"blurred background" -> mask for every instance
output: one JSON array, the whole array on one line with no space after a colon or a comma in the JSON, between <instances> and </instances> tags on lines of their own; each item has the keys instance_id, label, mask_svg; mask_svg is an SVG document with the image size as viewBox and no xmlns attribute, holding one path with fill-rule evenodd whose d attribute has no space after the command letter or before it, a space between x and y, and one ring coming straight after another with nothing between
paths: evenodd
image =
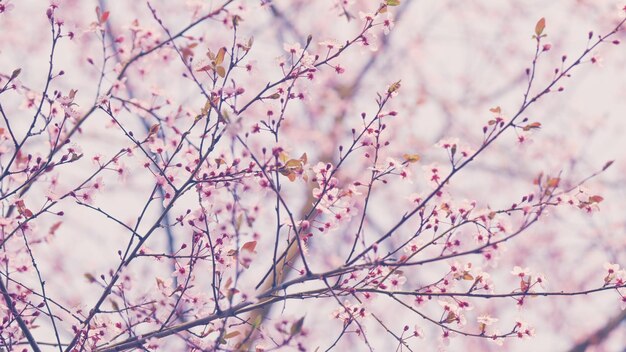
<instances>
[{"instance_id":1,"label":"blurred background","mask_svg":"<svg viewBox=\"0 0 626 352\"><path fill-rule=\"evenodd\" d=\"M538 18L546 18L545 41L552 47L540 56L533 93L548 85L564 54L568 65L588 47L588 33L608 34L625 14L623 1L434 1L404 0L381 17L393 20L393 28L386 35L382 25L373 30L368 46L353 45L334 62L346 71L338 75L334 67L321 68L312 81L299 81L295 88L304 98L288 107L279 145L293 158L306 152L310 163L338 161L338 145L351 142L351 128L361 128L361 112L371 116L376 110L376 93L385 92L390 83L401 80L402 88L388 106L399 114L387 120L385 139L391 142L383 157L401 158L402 153L418 153L421 157L408 180L394 180L374 194L367 218L367 240L386 232L410 206L409 194L428 191L428 165L436 163L446 169L446 154L436 143L445 138L458 138L461 143L477 150L483 138L482 128L493 115L489 109L499 105L507 121L519 110L527 84L526 70L532 62L536 42L531 38ZM498 292L509 292L516 288L516 278L509 273L515 265L546 274L548 291L575 291L602 286L606 262L626 264L625 200L626 52L623 45L600 45L558 85L565 90L545 95L522 115L541 124L541 129L516 133L509 131L452 181L449 196L495 209L505 208L536 189L532 181L539 174L560 175L566 188L601 170L608 160L616 160L609 169L585 183L584 188L605 198L591 214L574 208L550 210L541 221L507 244L496 265L489 269ZM132 33L145 36L145 42L168 39L144 1L56 1L56 17L75 37L59 41L53 69L65 73L53 81L53 89L67 95L70 89L76 89L76 110L84 115L98 99L97 85L103 65L103 42L107 53L102 84L105 90L115 83L118 67L136 53ZM374 12L380 4L367 1L290 1L236 1L229 5L230 15L243 18L238 33L242 41L255 38L244 67L232 74L237 86L246 88L240 102L251 100L266 84L283 77L278 63L285 57L285 43L305 45L307 36L312 35L311 53L325 54L324 41L342 43L355 37L364 25L359 12ZM626 351L626 323L615 290L585 296L533 298L520 310L512 299L471 301L475 307L467 321L487 312L498 319L503 333L520 317L535 328L534 339L507 339L503 348L486 339L457 337L450 339L449 351ZM89 309L102 290L84 278L86 272L97 277L119 264L118 250L125 245L129 234L104 217L66 198L59 207L66 212L58 232L35 250L49 295L75 309ZM19 81L25 88L0 97L0 102L14 124L24 129L30 122L29 92L41 92L46 81L51 43L46 1L3 0L0 15L0 73L6 75L21 67ZM173 50L167 48L142 59L129 70L117 94L171 119L173 125L186 123L200 111L205 101ZM55 171L61 189L77 183L95 170L93 155L109 158L130 143L104 112L95 111L71 140L85 155L78 163ZM123 179L113 172L104 177L105 190L97 195L93 204L128 223L135 222L155 182L138 157L127 162ZM340 321L331 319L337 303L330 300L303 300L272 307L266 325L305 316L306 350L327 350L343 327ZM242 205L260 207L254 229L246 229L249 238L260 238L254 267L241 276L240 290L253 293L259 278L268 268L275 222L273 206L267 206L271 191L242 194ZM437 351L441 330L409 311L378 298L371 303L371 310L398 332L405 325L424 328L425 338L409 341L419 351ZM174 34L221 4L215 1L150 1L166 28ZM232 29L212 18L197 26L175 42L182 48L196 41L195 55L201 57L206 49L232 45ZM353 237L341 231L316 237L309 251L320 271L341 264ZM171 263L143 260L128 269L134 295L141 296L154 287L156 277L171 278ZM157 253L180 247L191 235L185 228L174 228L169 235L163 230L146 245ZM398 345L374 319L363 323L367 338L376 351L389 351ZM247 109L235 133L242 133L266 117L267 110L279 108L278 103L266 100ZM311 189L302 182L284 183L284 193L298 215L307 203ZM128 129L141 135L144 121L154 124L154 117L140 109L120 109L119 118ZM407 272L406 289L446 272L446 263ZM370 173L361 159L347 163L339 178L352 181ZM40 182L24 197L29 204L43 204L49 183ZM360 337L348 333L334 349L367 350ZM215 152L230 161L239 151L234 139L222 141ZM110 12L104 38L95 26L97 6ZM249 139L254 150L276 146L272 139L261 135ZM49 142L43 137L28 146L30 153L45 152ZM44 236L57 218L44 216L36 224ZM184 213L193 200L184 200L172 211L171 220ZM162 350L177 350L181 343L172 338ZM231 194L217 194L216 211L223 206L221 199ZM156 218L160 209L157 203L147 213ZM488 265L478 257L469 259L477 266ZM52 330L42 322L37 334ZM199 283L207 280L199 269L196 275ZM613 38L625 41L622 31Z\"/></svg>"}]
</instances>

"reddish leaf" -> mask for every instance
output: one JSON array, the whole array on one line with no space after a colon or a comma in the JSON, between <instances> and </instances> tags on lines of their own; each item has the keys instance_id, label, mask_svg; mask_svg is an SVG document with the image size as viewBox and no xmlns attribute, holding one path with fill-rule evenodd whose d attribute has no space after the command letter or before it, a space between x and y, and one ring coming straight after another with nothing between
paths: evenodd
<instances>
[{"instance_id":1,"label":"reddish leaf","mask_svg":"<svg viewBox=\"0 0 626 352\"><path fill-rule=\"evenodd\" d=\"M560 178L548 178L547 185L549 187L554 188L558 187L558 186L560 182Z\"/></svg>"},{"instance_id":2,"label":"reddish leaf","mask_svg":"<svg viewBox=\"0 0 626 352\"><path fill-rule=\"evenodd\" d=\"M589 197L589 203L599 203L603 201L604 199L603 197L598 195L594 195Z\"/></svg>"},{"instance_id":3,"label":"reddish leaf","mask_svg":"<svg viewBox=\"0 0 626 352\"><path fill-rule=\"evenodd\" d=\"M109 17L110 13L109 11L105 11L100 17L100 20L99 18L100 23L103 23L107 21Z\"/></svg>"},{"instance_id":4,"label":"reddish leaf","mask_svg":"<svg viewBox=\"0 0 626 352\"><path fill-rule=\"evenodd\" d=\"M537 23L535 27L535 33L537 37L541 36L545 28L546 23L545 18L541 18Z\"/></svg>"},{"instance_id":5,"label":"reddish leaf","mask_svg":"<svg viewBox=\"0 0 626 352\"><path fill-rule=\"evenodd\" d=\"M523 127L524 132L525 131L528 131L532 129L539 129L541 127L541 123L537 122L533 122Z\"/></svg>"},{"instance_id":6,"label":"reddish leaf","mask_svg":"<svg viewBox=\"0 0 626 352\"><path fill-rule=\"evenodd\" d=\"M17 207L19 215L20 214L27 218L29 218L33 216L33 213L27 208L26 207L23 200L18 200L15 204Z\"/></svg>"},{"instance_id":7,"label":"reddish leaf","mask_svg":"<svg viewBox=\"0 0 626 352\"><path fill-rule=\"evenodd\" d=\"M57 222L50 227L49 233L50 235L54 235L57 230L58 230L62 223L60 220L59 222Z\"/></svg>"},{"instance_id":8,"label":"reddish leaf","mask_svg":"<svg viewBox=\"0 0 626 352\"><path fill-rule=\"evenodd\" d=\"M205 65L195 70L198 72L207 72L213 69L212 68L210 65Z\"/></svg>"},{"instance_id":9,"label":"reddish leaf","mask_svg":"<svg viewBox=\"0 0 626 352\"><path fill-rule=\"evenodd\" d=\"M252 253L255 253L255 249L257 242L255 241L251 241L246 243L242 246L241 250L245 250Z\"/></svg>"},{"instance_id":10,"label":"reddish leaf","mask_svg":"<svg viewBox=\"0 0 626 352\"><path fill-rule=\"evenodd\" d=\"M233 283L233 280L230 276L224 284L224 288L226 289L229 289L231 284Z\"/></svg>"}]
</instances>

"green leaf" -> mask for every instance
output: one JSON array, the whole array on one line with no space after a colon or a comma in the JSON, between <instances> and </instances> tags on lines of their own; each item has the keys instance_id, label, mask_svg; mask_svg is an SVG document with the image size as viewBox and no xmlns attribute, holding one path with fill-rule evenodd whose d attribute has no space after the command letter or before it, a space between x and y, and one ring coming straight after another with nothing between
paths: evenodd
<instances>
[{"instance_id":1,"label":"green leaf","mask_svg":"<svg viewBox=\"0 0 626 352\"><path fill-rule=\"evenodd\" d=\"M252 328L254 329L258 328L261 324L262 320L262 316L261 315L257 315L252 324Z\"/></svg>"},{"instance_id":2,"label":"green leaf","mask_svg":"<svg viewBox=\"0 0 626 352\"><path fill-rule=\"evenodd\" d=\"M389 6L396 6L400 5L400 0L386 0L386 5Z\"/></svg>"}]
</instances>

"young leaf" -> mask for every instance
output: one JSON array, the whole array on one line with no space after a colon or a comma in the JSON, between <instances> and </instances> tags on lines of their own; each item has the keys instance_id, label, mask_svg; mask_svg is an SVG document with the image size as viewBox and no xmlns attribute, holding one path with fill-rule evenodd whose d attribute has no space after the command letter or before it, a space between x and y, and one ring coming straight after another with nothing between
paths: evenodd
<instances>
[{"instance_id":1,"label":"young leaf","mask_svg":"<svg viewBox=\"0 0 626 352\"><path fill-rule=\"evenodd\" d=\"M155 124L151 126L149 130L149 136L157 134L160 128L160 126L159 124Z\"/></svg>"},{"instance_id":2,"label":"young leaf","mask_svg":"<svg viewBox=\"0 0 626 352\"><path fill-rule=\"evenodd\" d=\"M603 201L604 199L603 197L598 195L594 195L589 197L589 203L599 203Z\"/></svg>"},{"instance_id":3,"label":"young leaf","mask_svg":"<svg viewBox=\"0 0 626 352\"><path fill-rule=\"evenodd\" d=\"M243 214L239 214L236 220L236 224L235 227L237 231L239 231L241 227L243 220Z\"/></svg>"},{"instance_id":4,"label":"young leaf","mask_svg":"<svg viewBox=\"0 0 626 352\"><path fill-rule=\"evenodd\" d=\"M287 161L284 167L293 170L298 170L298 171L302 170L302 161L298 159L292 159Z\"/></svg>"},{"instance_id":5,"label":"young leaf","mask_svg":"<svg viewBox=\"0 0 626 352\"><path fill-rule=\"evenodd\" d=\"M217 74L221 77L224 78L226 74L226 72L223 66L217 66L216 69Z\"/></svg>"},{"instance_id":6,"label":"young leaf","mask_svg":"<svg viewBox=\"0 0 626 352\"><path fill-rule=\"evenodd\" d=\"M226 50L223 46L222 48L220 48L215 59L215 64L217 65L221 65L224 60Z\"/></svg>"},{"instance_id":7,"label":"young leaf","mask_svg":"<svg viewBox=\"0 0 626 352\"><path fill-rule=\"evenodd\" d=\"M547 186L551 188L557 188L560 182L560 178L548 178L547 182Z\"/></svg>"},{"instance_id":8,"label":"young leaf","mask_svg":"<svg viewBox=\"0 0 626 352\"><path fill-rule=\"evenodd\" d=\"M400 89L401 85L400 82L402 81L397 81L390 85L387 92L389 94L391 94L395 92L399 89Z\"/></svg>"},{"instance_id":9,"label":"young leaf","mask_svg":"<svg viewBox=\"0 0 626 352\"><path fill-rule=\"evenodd\" d=\"M422 158L417 154L403 154L403 157L405 161L409 163L413 163L417 162Z\"/></svg>"},{"instance_id":10,"label":"young leaf","mask_svg":"<svg viewBox=\"0 0 626 352\"><path fill-rule=\"evenodd\" d=\"M233 331L229 333L224 335L223 338L224 340L229 339L233 337L237 336L241 333L240 332L235 330L236 331Z\"/></svg>"},{"instance_id":11,"label":"young leaf","mask_svg":"<svg viewBox=\"0 0 626 352\"><path fill-rule=\"evenodd\" d=\"M60 221L58 222L57 222L50 227L49 232L50 235L54 235L59 228L62 224L62 222Z\"/></svg>"},{"instance_id":12,"label":"young leaf","mask_svg":"<svg viewBox=\"0 0 626 352\"><path fill-rule=\"evenodd\" d=\"M18 68L13 71L11 75L10 80L12 80L18 77L21 72L21 68Z\"/></svg>"},{"instance_id":13,"label":"young leaf","mask_svg":"<svg viewBox=\"0 0 626 352\"><path fill-rule=\"evenodd\" d=\"M464 272L462 276L462 279L465 280L474 280L474 278L470 273L466 272Z\"/></svg>"},{"instance_id":14,"label":"young leaf","mask_svg":"<svg viewBox=\"0 0 626 352\"><path fill-rule=\"evenodd\" d=\"M257 242L255 241L251 241L244 244L241 249L244 250L248 251L252 253L256 252L255 251L255 249Z\"/></svg>"},{"instance_id":15,"label":"young leaf","mask_svg":"<svg viewBox=\"0 0 626 352\"><path fill-rule=\"evenodd\" d=\"M19 200L14 204L16 204L18 211L18 213L24 216L24 217L29 218L33 216L33 215L32 211L27 208L26 207L23 200Z\"/></svg>"},{"instance_id":16,"label":"young leaf","mask_svg":"<svg viewBox=\"0 0 626 352\"><path fill-rule=\"evenodd\" d=\"M256 317L252 323L252 328L255 329L261 325L262 320L262 316L260 314L256 316Z\"/></svg>"},{"instance_id":17,"label":"young leaf","mask_svg":"<svg viewBox=\"0 0 626 352\"><path fill-rule=\"evenodd\" d=\"M293 336L299 334L301 331L303 326L304 316L297 321L293 323L290 329L290 335Z\"/></svg>"},{"instance_id":18,"label":"young leaf","mask_svg":"<svg viewBox=\"0 0 626 352\"><path fill-rule=\"evenodd\" d=\"M450 323L454 322L457 318L456 314L454 312L450 311L447 316L446 319L443 320L442 323Z\"/></svg>"},{"instance_id":19,"label":"young leaf","mask_svg":"<svg viewBox=\"0 0 626 352\"><path fill-rule=\"evenodd\" d=\"M537 122L533 122L523 127L523 131L528 131L532 129L539 129L541 127L541 123Z\"/></svg>"},{"instance_id":20,"label":"young leaf","mask_svg":"<svg viewBox=\"0 0 626 352\"><path fill-rule=\"evenodd\" d=\"M537 23L535 27L535 33L537 37L541 36L545 28L546 22L545 23L545 18L542 17Z\"/></svg>"},{"instance_id":21,"label":"young leaf","mask_svg":"<svg viewBox=\"0 0 626 352\"><path fill-rule=\"evenodd\" d=\"M99 19L100 23L103 23L107 21L109 17L110 13L109 11L104 11L106 12L103 12Z\"/></svg>"}]
</instances>

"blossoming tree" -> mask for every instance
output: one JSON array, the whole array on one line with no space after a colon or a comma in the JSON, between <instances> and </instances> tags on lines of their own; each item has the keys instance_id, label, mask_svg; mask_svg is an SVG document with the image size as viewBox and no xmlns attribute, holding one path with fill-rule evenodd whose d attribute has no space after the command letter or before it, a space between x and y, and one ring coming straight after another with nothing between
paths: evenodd
<instances>
[{"instance_id":1,"label":"blossoming tree","mask_svg":"<svg viewBox=\"0 0 626 352\"><path fill-rule=\"evenodd\" d=\"M452 350L537 350L540 346L582 352L592 345L619 346L626 333L618 328L625 317L626 296L623 219L619 215L624 166L615 143L623 129L624 97L622 37L626 8L582 1L556 8L522 8L520 4L484 1L419 3L411 0L357 1L239 1L135 2L50 0L50 2L0 0L0 260L0 351L197 351Z\"/></svg>"}]
</instances>

